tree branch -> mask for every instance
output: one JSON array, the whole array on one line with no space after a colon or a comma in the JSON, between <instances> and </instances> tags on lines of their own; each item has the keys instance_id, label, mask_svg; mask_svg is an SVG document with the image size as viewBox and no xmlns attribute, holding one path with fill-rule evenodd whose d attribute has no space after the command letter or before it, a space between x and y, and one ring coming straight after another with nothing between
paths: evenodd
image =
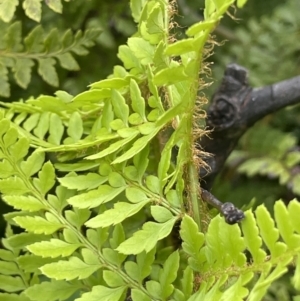
<instances>
[{"instance_id":1,"label":"tree branch","mask_svg":"<svg viewBox=\"0 0 300 301\"><path fill-rule=\"evenodd\" d=\"M201 139L200 143L204 151L213 155L206 160L211 171L200 169L200 175L202 179L201 186L206 189L210 189L216 176L221 170L227 158L234 148L240 137L256 122L265 116L287 106L295 104L300 102L300 76L295 77L272 85L260 88L254 89L248 85L247 76L247 70L236 64L230 64L226 69L223 80L220 87L213 97L209 108L206 122L208 129L213 131L210 135Z\"/></svg>"}]
</instances>

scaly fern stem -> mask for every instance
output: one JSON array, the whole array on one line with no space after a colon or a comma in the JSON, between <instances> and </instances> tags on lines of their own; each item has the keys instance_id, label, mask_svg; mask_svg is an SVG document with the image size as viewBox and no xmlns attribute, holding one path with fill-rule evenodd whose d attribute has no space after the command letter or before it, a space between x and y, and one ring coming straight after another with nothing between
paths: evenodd
<instances>
[{"instance_id":1,"label":"scaly fern stem","mask_svg":"<svg viewBox=\"0 0 300 301\"><path fill-rule=\"evenodd\" d=\"M201 69L203 48L198 50L195 55L195 62L194 73L191 80L190 87L190 97L188 109L187 127L187 131L190 131L189 136L189 141L187 145L187 153L189 153L188 172L189 196L189 201L192 209L192 213L193 217L199 228L199 231L201 231L201 222L199 206L200 202L198 201L201 199L199 187L199 176L196 165L194 161L194 150L193 152L194 144L193 130L194 122L194 114L196 105L196 101L198 96L199 84L199 72ZM209 34L207 30L203 37L203 41L207 41ZM204 45L201 46L204 47Z\"/></svg>"},{"instance_id":2,"label":"scaly fern stem","mask_svg":"<svg viewBox=\"0 0 300 301\"><path fill-rule=\"evenodd\" d=\"M201 224L199 208L199 201L198 203L199 197L199 187L198 174L193 162L190 162L188 166L188 174L190 182L189 185L189 195L194 219L198 226L199 230L200 232L201 230Z\"/></svg>"}]
</instances>

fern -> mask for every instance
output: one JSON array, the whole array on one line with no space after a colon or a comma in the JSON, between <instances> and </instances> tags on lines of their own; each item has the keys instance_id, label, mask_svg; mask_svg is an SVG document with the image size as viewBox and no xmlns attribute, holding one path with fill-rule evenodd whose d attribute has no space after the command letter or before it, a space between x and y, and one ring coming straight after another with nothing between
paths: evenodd
<instances>
[{"instance_id":1,"label":"fern","mask_svg":"<svg viewBox=\"0 0 300 301\"><path fill-rule=\"evenodd\" d=\"M291 134L286 134L269 126L260 124L255 126L247 132L247 134L242 138L240 143L241 149L234 151L228 160L228 166L235 166L240 173L245 174L249 177L252 177L258 175L266 176L271 179L278 178L281 185L285 185L296 194L300 194L299 187L299 176L296 171L300 161L300 155L296 145L297 139Z\"/></svg>"},{"instance_id":2,"label":"fern","mask_svg":"<svg viewBox=\"0 0 300 301\"><path fill-rule=\"evenodd\" d=\"M245 296L249 300L261 300L271 283L287 272L287 266L299 253L299 227L296 216L299 214L300 206L297 200L292 200L287 209L283 202L279 201L274 205L275 222L262 204L255 210L255 215L250 211L245 212L246 217L241 225L242 233L237 225L232 226L226 225L220 217L213 218L205 235L195 232L197 228L193 220L189 217L184 217L181 227L181 236L183 240L183 249L189 256L189 264L193 269L201 274L200 290L189 300L198 300L202 297L211 300L244 300ZM292 281L295 287L299 288L299 277L297 272L299 260L295 260L296 270ZM256 272L260 275L254 285L248 285ZM251 265L247 260L244 252L246 248L251 255ZM227 249L220 257L220 249ZM264 244L267 249L263 248Z\"/></svg>"},{"instance_id":3,"label":"fern","mask_svg":"<svg viewBox=\"0 0 300 301\"><path fill-rule=\"evenodd\" d=\"M35 60L38 64L38 73L47 83L54 86L58 86L59 82L55 67L57 60L63 68L69 70L78 70L79 67L72 54L85 55L89 52L85 49L94 45L93 40L99 35L100 31L96 29L92 29L86 30L84 34L79 30L74 36L70 29L60 36L59 32L56 28L45 34L41 25L36 26L22 41L22 32L21 23L18 21L9 25L0 24L2 33L0 40L0 96L9 97L10 91L8 80L8 72L9 68L13 72L15 80L19 86L25 89L30 84L32 70Z\"/></svg>"},{"instance_id":4,"label":"fern","mask_svg":"<svg viewBox=\"0 0 300 301\"><path fill-rule=\"evenodd\" d=\"M234 60L251 71L249 74L249 80L253 86L261 86L273 83L291 77L299 75L299 44L294 42L299 39L300 24L298 16L298 6L299 4L297 0L289 0L284 5L282 4L275 8L271 16L265 15L258 20L251 16L244 28L239 26L234 34L237 42L230 42L228 54L225 54L223 50L221 55L222 65L229 64ZM271 73L270 66L276 66ZM216 74L222 74L221 70L217 70Z\"/></svg>"},{"instance_id":5,"label":"fern","mask_svg":"<svg viewBox=\"0 0 300 301\"><path fill-rule=\"evenodd\" d=\"M222 217L217 216L207 223L208 213L202 204L199 195L197 168L202 164L201 153L193 147L195 139L205 133L203 128L192 128L203 116L194 112L196 104L203 105L197 97L199 70L203 72L202 56L208 51L204 47L212 31L233 1L207 1L204 13L204 20L187 28L187 39L175 42L169 34L174 8L169 1L153 1L131 0L131 8L137 25L137 33L124 45L120 46L118 56L125 66L116 66L110 77L90 85L90 89L75 96L59 90L53 97L43 95L26 101L2 105L0 113L0 188L4 202L17 210L4 215L8 225L0 257L0 299L29 301L42 300L50 301L71 299L79 301L102 300L119 301L130 296L133 301L166 300L185 301L203 300L261 300L271 283L283 275L293 261L296 267L293 285L299 289L299 231L298 218L300 206L295 200L287 207L279 200L274 207L275 215L273 220L264 206L258 207L254 214L248 210L241 227L227 225ZM180 245L177 249L171 239L179 224ZM21 234L13 233L16 226L25 230ZM174 149L178 153L174 161Z\"/></svg>"},{"instance_id":6,"label":"fern","mask_svg":"<svg viewBox=\"0 0 300 301\"><path fill-rule=\"evenodd\" d=\"M10 22L14 16L17 6L22 3L22 7L29 18L37 22L40 22L42 13L42 4L42 0L23 0L20 4L20 0L1 0L0 3L0 18L5 22ZM52 10L57 13L62 13L63 9L63 5L61 0L49 0L44 2L43 3L44 3ZM69 0L64 0L65 2L69 2Z\"/></svg>"}]
</instances>

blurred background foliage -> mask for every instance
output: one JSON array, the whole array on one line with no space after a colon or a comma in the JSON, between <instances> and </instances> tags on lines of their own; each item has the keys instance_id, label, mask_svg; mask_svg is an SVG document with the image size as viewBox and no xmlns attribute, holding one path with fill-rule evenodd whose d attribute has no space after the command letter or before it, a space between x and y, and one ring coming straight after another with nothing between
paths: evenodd
<instances>
[{"instance_id":1,"label":"blurred background foliage","mask_svg":"<svg viewBox=\"0 0 300 301\"><path fill-rule=\"evenodd\" d=\"M271 84L300 74L300 0L249 0L245 7L237 11L233 6L230 12L231 16L226 16L214 32L214 39L220 46L215 45L213 55L207 58L212 70L211 78L206 79L212 83L205 93L209 99L220 83L227 63L236 62L249 70L249 83L255 87ZM268 208L272 208L274 201L281 198L286 202L300 195L300 106L296 105L282 110L263 119L244 135L229 159L223 171L215 182L213 193L223 201L230 201L241 207L265 203ZM56 28L62 36L69 28L74 33L79 30L101 29L102 33L92 39L94 46L88 49L88 54L84 56L73 55L81 70L75 71L55 66L60 85L55 88L43 80L38 74L36 65L33 67L31 81L26 89L21 88L13 78L13 72L7 75L11 86L11 95L7 98L0 97L2 102L10 102L46 94L53 95L56 90L64 90L73 95L83 92L89 84L109 76L114 66L120 63L116 55L119 44L125 44L127 37L135 33L135 26L131 17L128 0L74 0L63 2L63 14L58 14L43 3L41 25L46 33ZM183 35L185 28L195 22L201 20L205 0L178 0L178 14L174 20L179 24L176 28L176 36L179 40ZM290 286L286 285L281 280L273 285L268 296L263 300L292 300ZM25 37L38 23L27 17L19 4L11 23L19 19L22 23L22 36ZM6 28L9 24L0 21L0 34ZM0 43L0 59L3 50ZM3 213L8 208L1 208Z\"/></svg>"}]
</instances>

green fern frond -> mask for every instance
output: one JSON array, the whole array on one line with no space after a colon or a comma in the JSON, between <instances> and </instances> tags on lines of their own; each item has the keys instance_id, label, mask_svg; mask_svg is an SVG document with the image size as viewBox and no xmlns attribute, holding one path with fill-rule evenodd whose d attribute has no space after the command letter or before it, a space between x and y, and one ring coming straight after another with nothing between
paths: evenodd
<instances>
[{"instance_id":1,"label":"green fern frond","mask_svg":"<svg viewBox=\"0 0 300 301\"><path fill-rule=\"evenodd\" d=\"M258 124L249 130L240 141L240 149L233 152L229 158L227 163L228 165L237 167L237 171L250 177L257 175L267 176L269 178L279 178L279 183L282 185L287 185L294 193L299 194L299 182L300 176L295 171L300 161L300 154L296 146L298 140L291 134L286 134L270 126Z\"/></svg>"},{"instance_id":2,"label":"green fern frond","mask_svg":"<svg viewBox=\"0 0 300 301\"><path fill-rule=\"evenodd\" d=\"M297 272L299 268L300 236L300 229L297 217L300 212L300 204L294 199L287 208L281 200L274 205L275 220L273 220L263 204L255 210L255 216L250 210L245 213L246 218L241 224L242 233L237 225L231 227L227 225L222 218L217 217L212 220L206 234L195 232L197 227L194 221L186 215L183 219L180 232L183 242L183 250L188 256L188 261L193 270L200 273L202 289L188 300L199 300L200 296L213 300L244 300L245 296L249 300L261 300L271 283L287 272L288 266L292 263L296 265L296 269L293 283L295 287L299 287L299 277ZM254 286L250 282L255 275L260 275ZM252 255L250 259L245 257L245 249Z\"/></svg>"},{"instance_id":3,"label":"green fern frond","mask_svg":"<svg viewBox=\"0 0 300 301\"><path fill-rule=\"evenodd\" d=\"M236 37L237 42L230 43L229 48L229 52L226 56L223 52L221 58L224 64L231 63L234 57L238 63L250 70L249 79L253 86L261 86L273 83L291 77L299 75L300 68L298 50L299 52L299 44L294 42L299 40L299 36L300 24L298 16L298 0L289 0L277 7L274 11L272 15L264 15L259 21L255 18L250 18L245 28L240 26L234 34ZM269 71L271 66L276 66L271 73ZM285 62L284 64L277 62Z\"/></svg>"},{"instance_id":4,"label":"green fern frond","mask_svg":"<svg viewBox=\"0 0 300 301\"><path fill-rule=\"evenodd\" d=\"M42 0L22 0L21 2L18 0L2 0L0 3L0 18L5 22L9 22L13 19L17 6L22 4L22 8L24 9L26 15L31 19L37 22L40 22L42 13ZM61 0L51 0L43 2L45 6L45 3L50 9L57 13L62 13L63 9L63 5ZM64 0L65 2L69 2L69 0Z\"/></svg>"},{"instance_id":5,"label":"green fern frond","mask_svg":"<svg viewBox=\"0 0 300 301\"><path fill-rule=\"evenodd\" d=\"M21 23L18 21L9 25L1 24L0 53L0 95L6 97L10 95L8 80L9 69L12 72L17 83L21 87L25 89L30 84L32 68L37 62L38 66L38 73L49 85L58 86L58 77L55 69L55 65L58 61L61 67L67 70L78 70L79 67L72 54L81 55L86 55L88 52L86 48L93 46L95 40L101 31L97 29L90 29L85 31L84 34L79 30L74 36L70 29L61 35L56 28L46 34L40 24L37 26L22 40L22 32Z\"/></svg>"}]
</instances>

